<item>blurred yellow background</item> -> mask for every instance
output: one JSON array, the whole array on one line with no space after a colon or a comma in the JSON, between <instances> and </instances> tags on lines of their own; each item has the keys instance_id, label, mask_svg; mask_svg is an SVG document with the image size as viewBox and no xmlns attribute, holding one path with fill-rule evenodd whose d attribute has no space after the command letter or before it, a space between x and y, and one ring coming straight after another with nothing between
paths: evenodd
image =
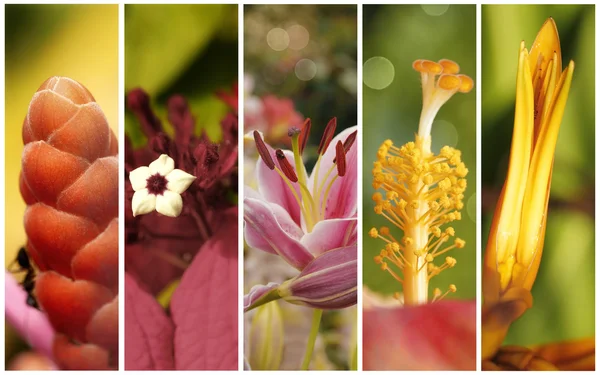
<instances>
[{"instance_id":1,"label":"blurred yellow background","mask_svg":"<svg viewBox=\"0 0 600 375\"><path fill-rule=\"evenodd\" d=\"M92 93L104 112L114 132L118 134L118 22L118 5L7 5L5 9L6 16L5 105L5 231L5 266L13 261L19 248L26 242L22 219L25 205L20 195L18 184L22 149L21 129L31 98L41 84L48 78L55 75L67 76L80 82ZM9 358L9 341L7 337L7 361Z\"/></svg>"}]
</instances>

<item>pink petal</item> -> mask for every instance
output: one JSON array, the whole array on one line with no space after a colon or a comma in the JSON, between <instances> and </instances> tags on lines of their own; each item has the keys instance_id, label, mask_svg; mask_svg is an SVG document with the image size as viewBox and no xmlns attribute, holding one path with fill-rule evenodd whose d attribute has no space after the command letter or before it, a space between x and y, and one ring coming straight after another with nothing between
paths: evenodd
<instances>
[{"instance_id":1,"label":"pink petal","mask_svg":"<svg viewBox=\"0 0 600 375\"><path fill-rule=\"evenodd\" d=\"M476 370L476 301L453 301L449 300L417 306L400 306L396 308L382 308L364 309L363 316L363 369L368 370Z\"/></svg>"},{"instance_id":2,"label":"pink petal","mask_svg":"<svg viewBox=\"0 0 600 375\"><path fill-rule=\"evenodd\" d=\"M274 252L282 257L287 263L300 270L306 266L313 258L313 255L295 238L291 236L288 232L294 230L291 226L291 222L284 222L280 223L268 203L260 200L249 198L244 199L244 217L246 228L251 228L244 231L251 236L245 238L250 241L248 245L252 246L250 242L262 245L268 244L273 251L266 250L266 247L261 249L270 252Z\"/></svg>"},{"instance_id":3,"label":"pink petal","mask_svg":"<svg viewBox=\"0 0 600 375\"><path fill-rule=\"evenodd\" d=\"M256 172L257 176L258 190L261 195L266 198L269 202L277 204L284 208L288 212L295 223L299 226L301 225L301 211L298 203L287 184L275 170L270 170L260 157L257 162ZM293 153L289 151L284 151L287 158L295 170ZM278 167L275 151L271 147L267 145L272 158ZM293 184L298 197L301 197L299 185Z\"/></svg>"},{"instance_id":4,"label":"pink petal","mask_svg":"<svg viewBox=\"0 0 600 375\"><path fill-rule=\"evenodd\" d=\"M175 327L175 364L177 370L238 370L238 281L237 210L233 210L231 215L224 216L221 225L214 234L202 247L182 277L180 285L174 293L171 302L171 311Z\"/></svg>"},{"instance_id":5,"label":"pink petal","mask_svg":"<svg viewBox=\"0 0 600 375\"><path fill-rule=\"evenodd\" d=\"M55 333L48 319L44 313L26 304L27 294L20 284L19 285L11 273L5 271L5 316L8 323L15 328L26 341L38 352L52 359L52 345Z\"/></svg>"},{"instance_id":6,"label":"pink petal","mask_svg":"<svg viewBox=\"0 0 600 375\"><path fill-rule=\"evenodd\" d=\"M334 219L321 221L316 224L311 233L307 233L301 240L301 244L311 253L315 256L317 256L329 250L347 246L356 243L356 232L357 218L350 218L348 219Z\"/></svg>"},{"instance_id":7,"label":"pink petal","mask_svg":"<svg viewBox=\"0 0 600 375\"><path fill-rule=\"evenodd\" d=\"M295 222L291 218L288 212L279 205L272 203L267 203L275 216L276 220L287 234L296 240L300 240L304 234L303 230L297 226ZM249 246L269 253L277 255L277 253L265 239L255 230L250 226L246 225L244 228L244 238ZM246 186L244 194L246 199L250 198L266 202L266 199L253 189L247 186Z\"/></svg>"},{"instance_id":8,"label":"pink petal","mask_svg":"<svg viewBox=\"0 0 600 375\"><path fill-rule=\"evenodd\" d=\"M173 324L157 301L151 295L140 289L133 277L126 273L125 274L125 370L169 370L174 369L173 350Z\"/></svg>"},{"instance_id":9,"label":"pink petal","mask_svg":"<svg viewBox=\"0 0 600 375\"><path fill-rule=\"evenodd\" d=\"M346 155L346 173L344 177L338 177L332 186L327 198L325 219L352 217L356 214L357 206L357 151L359 140L356 140ZM338 141L343 142L352 133L358 129L354 126L344 130L335 137L333 139L324 155L322 157L318 178L318 184L321 184L331 166L336 156L335 146ZM319 202L322 202L324 193L329 183L337 171L334 169L324 186L322 194L319 198ZM309 180L309 186L313 186L313 182L315 170L314 169Z\"/></svg>"}]
</instances>

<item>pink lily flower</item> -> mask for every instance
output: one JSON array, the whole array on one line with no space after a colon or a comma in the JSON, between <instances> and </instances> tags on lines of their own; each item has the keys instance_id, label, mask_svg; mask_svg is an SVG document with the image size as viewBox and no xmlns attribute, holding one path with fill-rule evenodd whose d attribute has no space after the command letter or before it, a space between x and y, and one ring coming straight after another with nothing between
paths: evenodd
<instances>
[{"instance_id":1,"label":"pink lily flower","mask_svg":"<svg viewBox=\"0 0 600 375\"><path fill-rule=\"evenodd\" d=\"M292 151L274 150L265 144L259 132L254 133L258 151L261 156L257 162L257 175L258 191L247 187L244 203L245 237L248 246L279 256L289 264L300 271L304 269L314 260L328 251L348 247L356 249L357 231L357 147L353 145L356 137L356 126L346 129L333 138L337 121L334 117L327 126L319 148L319 158L311 174L308 175L301 158L310 131L310 119L306 120L302 131L292 128L289 134L292 139ZM255 287L247 297L263 295L265 291L274 289L275 285ZM256 298L246 298L246 308L253 304ZM256 293L258 287L262 292Z\"/></svg>"}]
</instances>

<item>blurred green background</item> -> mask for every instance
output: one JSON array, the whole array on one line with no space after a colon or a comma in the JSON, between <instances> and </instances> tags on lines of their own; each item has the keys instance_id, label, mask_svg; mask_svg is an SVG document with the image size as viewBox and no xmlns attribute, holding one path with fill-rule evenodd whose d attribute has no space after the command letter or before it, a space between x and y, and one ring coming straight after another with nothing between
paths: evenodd
<instances>
[{"instance_id":1,"label":"blurred green background","mask_svg":"<svg viewBox=\"0 0 600 375\"><path fill-rule=\"evenodd\" d=\"M15 258L18 250L26 241L22 218L25 210L25 204L20 195L18 179L21 166L21 155L23 148L21 133L22 124L34 93L45 80L55 75L66 76L77 80L89 89L104 112L113 131L118 135L118 5L6 5L5 10L5 139L5 233L5 266L9 265ZM25 345L8 325L6 331L6 357L7 364L19 350L24 349Z\"/></svg>"},{"instance_id":2,"label":"blurred green background","mask_svg":"<svg viewBox=\"0 0 600 375\"><path fill-rule=\"evenodd\" d=\"M338 119L338 131L357 124L357 9L356 5L246 5L244 13L245 19L244 72L247 82L251 82L253 87L251 94L260 97L269 94L292 100L296 111L305 117L311 118L312 124L309 145L318 145L327 122L335 115Z\"/></svg>"},{"instance_id":3,"label":"blurred green background","mask_svg":"<svg viewBox=\"0 0 600 375\"><path fill-rule=\"evenodd\" d=\"M220 139L220 122L229 109L214 93L218 90L230 91L238 76L238 16L237 5L199 5L195 4L159 5L125 5L125 87L126 93L137 87L143 88L151 97L153 107L168 131L172 129L168 126L166 104L169 97L174 94L182 94L188 101L192 112L195 116L197 129L206 129L207 133L215 142ZM134 147L145 144L145 138L139 129L139 125L131 113L126 111L125 130L132 140Z\"/></svg>"},{"instance_id":4,"label":"blurred green background","mask_svg":"<svg viewBox=\"0 0 600 375\"><path fill-rule=\"evenodd\" d=\"M575 72L558 140L555 158L544 251L538 276L532 290L534 301L533 307L511 327L505 343L527 345L594 335L595 300L594 277L594 180L595 98L594 94L595 74L595 10L593 5L537 5L533 6L495 5L484 5L482 11L482 164L482 200L483 230L482 243L485 249L494 207L506 175L514 117L515 86L519 44L523 39L528 49L547 17L553 17L557 25L561 42L563 69L571 58L575 63Z\"/></svg>"},{"instance_id":5,"label":"blurred green background","mask_svg":"<svg viewBox=\"0 0 600 375\"><path fill-rule=\"evenodd\" d=\"M390 139L398 146L414 140L414 135L417 131L422 103L422 94L419 73L412 69L413 61L419 59L439 60L445 58L453 60L461 66L461 72L475 79L476 71L476 10L474 5L398 5L370 6L364 5L363 10L364 21L363 54L364 63L375 57L363 67L363 204L364 208L363 235L363 283L376 292L387 294L401 291L401 285L374 263L373 258L383 246L381 240L373 239L366 234L371 227L389 224L384 218L374 213L372 198L373 190L371 172L378 148L385 139ZM453 250L448 254L457 259L457 265L432 279L430 289L437 287L445 291L450 283L456 284L458 291L446 298L474 299L476 294L476 197L475 193L476 171L476 89L467 94L457 94L439 111L432 129L432 151L437 153L443 145L455 147L462 151L462 158L469 171L461 221L451 223L459 237L467 242L466 248Z\"/></svg>"}]
</instances>

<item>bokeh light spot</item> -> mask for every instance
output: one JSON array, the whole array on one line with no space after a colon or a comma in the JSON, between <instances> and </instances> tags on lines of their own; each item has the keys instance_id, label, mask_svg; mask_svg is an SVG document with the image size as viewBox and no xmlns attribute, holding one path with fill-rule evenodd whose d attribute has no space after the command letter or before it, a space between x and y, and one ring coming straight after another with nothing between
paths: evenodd
<instances>
[{"instance_id":1,"label":"bokeh light spot","mask_svg":"<svg viewBox=\"0 0 600 375\"><path fill-rule=\"evenodd\" d=\"M295 69L295 73L298 79L304 81L308 81L314 78L317 72L317 68L316 63L309 59L302 59L297 62Z\"/></svg>"},{"instance_id":2,"label":"bokeh light spot","mask_svg":"<svg viewBox=\"0 0 600 375\"><path fill-rule=\"evenodd\" d=\"M447 5L433 4L431 5L421 5L421 7L426 14L432 16L440 16L447 12L447 9L448 11L450 5Z\"/></svg>"},{"instance_id":3,"label":"bokeh light spot","mask_svg":"<svg viewBox=\"0 0 600 375\"><path fill-rule=\"evenodd\" d=\"M375 56L366 61L363 66L363 83L370 88L377 90L381 90L389 86L393 82L395 74L394 65L387 58L380 56Z\"/></svg>"},{"instance_id":4,"label":"bokeh light spot","mask_svg":"<svg viewBox=\"0 0 600 375\"><path fill-rule=\"evenodd\" d=\"M432 125L431 133L432 145L432 149L438 151L444 146L456 147L459 138L457 129L453 124L447 121L443 120L435 120Z\"/></svg>"},{"instance_id":5,"label":"bokeh light spot","mask_svg":"<svg viewBox=\"0 0 600 375\"><path fill-rule=\"evenodd\" d=\"M288 48L290 42L290 38L286 30L279 28L272 28L267 34L267 42L270 47L271 48L276 51L282 51Z\"/></svg>"},{"instance_id":6,"label":"bokeh light spot","mask_svg":"<svg viewBox=\"0 0 600 375\"><path fill-rule=\"evenodd\" d=\"M467 202L467 213L469 217L472 222L476 222L477 210L477 198L475 193L473 193L469 198Z\"/></svg>"},{"instance_id":7,"label":"bokeh light spot","mask_svg":"<svg viewBox=\"0 0 600 375\"><path fill-rule=\"evenodd\" d=\"M300 25L293 25L289 27L286 30L289 37L289 48L293 50L300 50L304 48L308 45L310 39L310 35L307 29Z\"/></svg>"}]
</instances>

